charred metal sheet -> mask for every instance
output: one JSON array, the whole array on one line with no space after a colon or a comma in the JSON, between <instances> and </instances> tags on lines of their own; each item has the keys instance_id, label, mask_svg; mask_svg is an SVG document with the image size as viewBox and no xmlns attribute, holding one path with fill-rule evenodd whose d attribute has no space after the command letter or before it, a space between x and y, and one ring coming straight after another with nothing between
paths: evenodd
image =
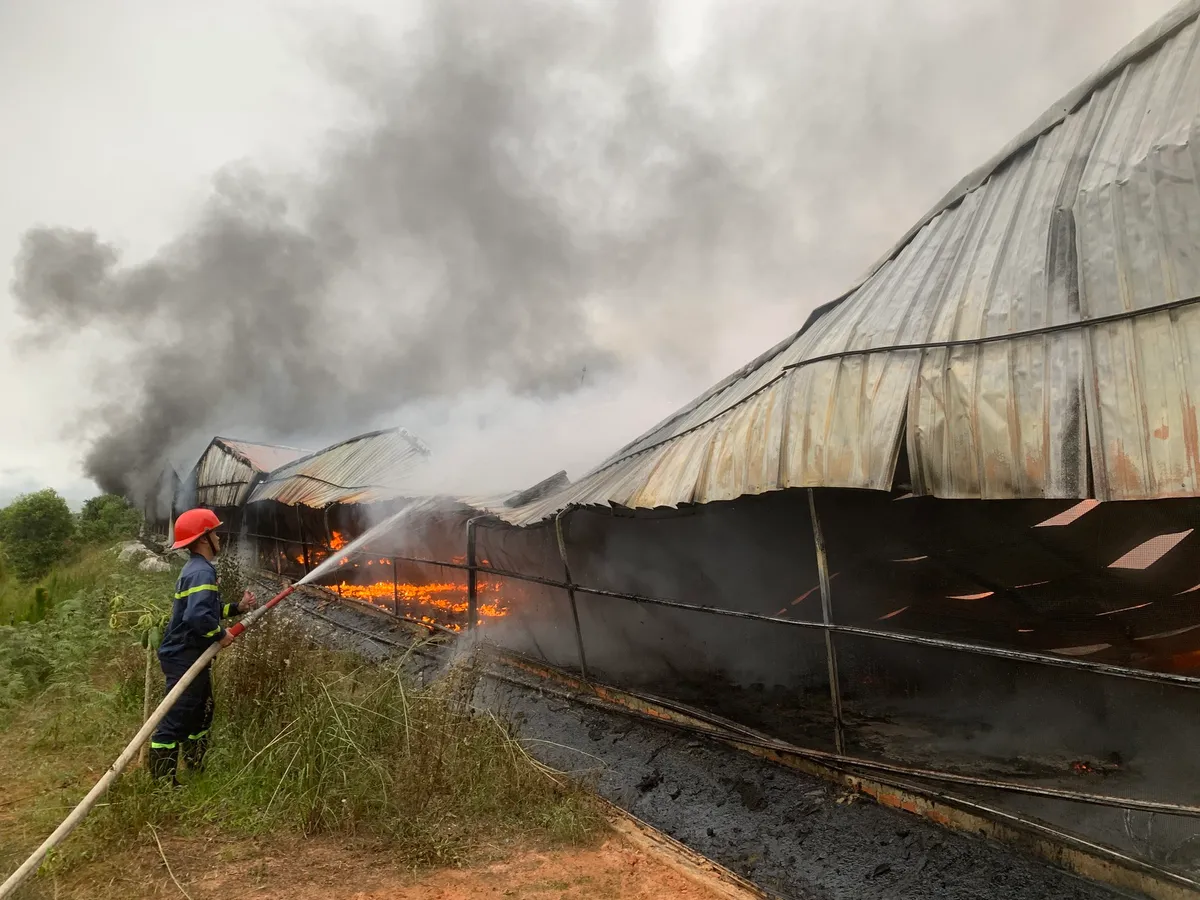
<instances>
[{"instance_id":1,"label":"charred metal sheet","mask_svg":"<svg viewBox=\"0 0 1200 900\"><path fill-rule=\"evenodd\" d=\"M406 495L405 478L430 452L415 435L400 427L360 435L294 461L271 472L250 494L249 503L271 500L290 506L302 505L322 509L332 504L364 504L397 498Z\"/></svg>"},{"instance_id":2,"label":"charred metal sheet","mask_svg":"<svg viewBox=\"0 0 1200 900\"><path fill-rule=\"evenodd\" d=\"M1153 57L1127 71L1114 88L1114 108L1091 155L1075 205L1081 252L1081 293L1085 315L1096 316L1143 308L1200 292L1200 259L1196 254L1200 210L1193 129L1200 116L1200 27L1193 25L1169 40ZM1094 329L1089 334L1088 421L1093 442L1103 450L1096 462L1097 490L1111 498L1195 495L1200 458L1194 390L1200 389L1196 359L1200 354L1200 310L1192 308L1149 315Z\"/></svg>"},{"instance_id":3,"label":"charred metal sheet","mask_svg":"<svg viewBox=\"0 0 1200 900\"><path fill-rule=\"evenodd\" d=\"M310 451L287 447L215 437L195 466L196 502L200 505L213 508L239 507L246 501L255 483L272 470L307 455Z\"/></svg>"},{"instance_id":4,"label":"charred metal sheet","mask_svg":"<svg viewBox=\"0 0 1200 900\"><path fill-rule=\"evenodd\" d=\"M227 450L242 457L256 470L265 474L312 453L310 450L277 445L251 442L222 438L216 438Z\"/></svg>"},{"instance_id":5,"label":"charred metal sheet","mask_svg":"<svg viewBox=\"0 0 1200 900\"><path fill-rule=\"evenodd\" d=\"M568 504L655 507L728 499L790 486L890 490L903 439L916 494L948 498L1150 499L1200 494L1200 436L1192 390L1200 391L1200 306L1145 312L1200 295L1200 185L1194 161L1195 130L1200 123L1200 1L1188 0L1047 113L983 169L966 178L851 291L825 307L801 330L626 447L573 485L503 516L517 525L543 520ZM1087 325L1090 320L1124 314L1128 319Z\"/></svg>"}]
</instances>

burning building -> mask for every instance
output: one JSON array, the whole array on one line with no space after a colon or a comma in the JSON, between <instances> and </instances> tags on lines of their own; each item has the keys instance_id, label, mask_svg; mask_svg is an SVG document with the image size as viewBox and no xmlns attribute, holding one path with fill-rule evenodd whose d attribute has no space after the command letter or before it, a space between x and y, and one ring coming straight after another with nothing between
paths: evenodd
<instances>
[{"instance_id":1,"label":"burning building","mask_svg":"<svg viewBox=\"0 0 1200 900\"><path fill-rule=\"evenodd\" d=\"M521 493L499 496L414 498L408 476L429 451L402 428L375 432L270 465L238 443L217 439L196 468L200 504L244 508L240 527L268 569L296 576L336 553L343 565L323 583L342 595L455 631L470 625L511 654L705 718L751 742L831 762L839 771L880 775L1094 854L1108 866L1151 869L1167 897L1200 890L1199 764L1188 751L1200 720L1200 441L1193 390L1200 391L1200 184L1193 158L1200 117L1200 0L1189 0L1119 54L948 194L847 292L815 311L796 332L575 481L560 474ZM388 517L392 525L357 553L346 552L347 542Z\"/></svg>"},{"instance_id":2,"label":"burning building","mask_svg":"<svg viewBox=\"0 0 1200 900\"><path fill-rule=\"evenodd\" d=\"M214 437L176 493L175 512L198 506L214 510L224 523L224 533L235 536L242 528L243 510L255 486L273 470L306 455L309 451L277 445Z\"/></svg>"},{"instance_id":3,"label":"burning building","mask_svg":"<svg viewBox=\"0 0 1200 900\"><path fill-rule=\"evenodd\" d=\"M1151 865L1167 889L1200 890L1200 845L1195 840L1200 765L1190 752L1200 699L1200 441L1193 390L1200 392L1200 209L1194 135L1200 123L1200 3L1191 0L1146 32L942 199L852 289L814 312L802 328L576 481L512 502L429 506L397 523L391 546L371 545L376 561L443 551L443 564L466 567L506 600L485 631L496 642L544 663L714 715L758 740L776 740L862 769L954 788L955 801L1088 846L1115 865ZM1104 778L1103 798L1081 799L1080 779Z\"/></svg>"},{"instance_id":4,"label":"burning building","mask_svg":"<svg viewBox=\"0 0 1200 900\"><path fill-rule=\"evenodd\" d=\"M283 568L309 570L330 555L345 551L346 545L382 519L395 523L366 546L342 558L339 568L321 581L344 598L364 602L433 627L459 632L467 625L473 607L477 620L492 621L507 616L516 604L525 604L527 595L520 583L511 583L499 576L476 578L473 590L469 585L468 551L463 537L472 521L497 520L500 514L564 487L568 482L565 472L561 472L525 490L494 495L465 497L388 495L385 502L329 508L333 514L324 547L286 545L279 555ZM482 566L492 565L486 554L476 561Z\"/></svg>"},{"instance_id":5,"label":"burning building","mask_svg":"<svg viewBox=\"0 0 1200 900\"><path fill-rule=\"evenodd\" d=\"M245 524L241 535L252 542L262 564L281 573L296 574L306 572L346 544L346 536L360 533L368 522L388 514L415 492L404 484L407 477L430 453L421 440L401 427L366 433L332 445L320 451L301 455L277 467L255 483L245 499Z\"/></svg>"}]
</instances>

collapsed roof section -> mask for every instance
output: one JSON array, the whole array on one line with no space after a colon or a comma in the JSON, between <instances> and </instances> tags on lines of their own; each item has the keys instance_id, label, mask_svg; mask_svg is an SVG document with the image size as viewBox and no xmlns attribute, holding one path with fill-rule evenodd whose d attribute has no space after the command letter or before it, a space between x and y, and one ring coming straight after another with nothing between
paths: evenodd
<instances>
[{"instance_id":1,"label":"collapsed roof section","mask_svg":"<svg viewBox=\"0 0 1200 900\"><path fill-rule=\"evenodd\" d=\"M569 487L571 483L564 469L524 490L494 495L460 496L452 498L454 502L480 512L490 513L503 518L517 509L555 495Z\"/></svg>"},{"instance_id":2,"label":"collapsed roof section","mask_svg":"<svg viewBox=\"0 0 1200 900\"><path fill-rule=\"evenodd\" d=\"M290 462L274 470L253 489L247 502L252 503L271 500L290 506L301 505L319 509L335 504L362 504L386 501L405 496L408 492L404 485L404 478L431 453L419 438L402 428L394 428L360 435Z\"/></svg>"},{"instance_id":3,"label":"collapsed roof section","mask_svg":"<svg viewBox=\"0 0 1200 900\"><path fill-rule=\"evenodd\" d=\"M623 449L573 486L504 516L516 525L534 523L571 504L650 508L717 501L793 487L891 489L902 445L906 447L914 494L950 498L1049 498L1146 499L1200 495L1200 438L1191 390L1200 383L1200 191L1194 159L1200 115L1200 0L1187 0L1043 116L996 157L959 184L850 291L813 313L806 326Z\"/></svg>"},{"instance_id":4,"label":"collapsed roof section","mask_svg":"<svg viewBox=\"0 0 1200 900\"><path fill-rule=\"evenodd\" d=\"M201 456L192 473L195 482L196 504L212 508L240 507L246 502L254 486L272 470L307 455L310 451L295 448L215 437Z\"/></svg>"},{"instance_id":5,"label":"collapsed roof section","mask_svg":"<svg viewBox=\"0 0 1200 900\"><path fill-rule=\"evenodd\" d=\"M510 518L523 507L556 494L568 488L570 483L567 473L563 470L525 489L491 494L461 495L437 494L402 498L412 501L412 505L405 509L404 516L438 517L448 514L466 517L487 516L502 520Z\"/></svg>"}]
</instances>

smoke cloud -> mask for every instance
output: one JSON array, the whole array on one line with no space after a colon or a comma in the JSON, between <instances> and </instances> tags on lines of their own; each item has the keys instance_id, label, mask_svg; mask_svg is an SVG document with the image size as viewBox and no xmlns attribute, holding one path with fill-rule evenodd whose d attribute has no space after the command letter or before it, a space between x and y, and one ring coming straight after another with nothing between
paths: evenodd
<instances>
[{"instance_id":1,"label":"smoke cloud","mask_svg":"<svg viewBox=\"0 0 1200 900\"><path fill-rule=\"evenodd\" d=\"M821 11L816 3L711 3L705 27L682 39L680 7L643 0L576 2L440 0L414 7L412 27L388 40L364 24L320 45L316 57L361 113L357 127L329 136L314 174L274 173L239 164L217 174L210 197L187 229L146 260L126 260L117 244L83 228L36 227L24 234L12 287L19 313L45 338L97 333L107 348L91 379L102 401L83 427L90 439L84 468L105 490L138 494L182 446L244 426L283 442L298 434L352 434L405 405L457 402L485 388L543 400L569 396L584 384L623 377L648 356L707 380L720 330L775 304L791 304L785 318L794 326L887 245L930 201L1120 44L1080 44L1074 13L1102 19L1091 2L954 4L854 3ZM1018 74L988 88L990 63Z\"/></svg>"}]
</instances>

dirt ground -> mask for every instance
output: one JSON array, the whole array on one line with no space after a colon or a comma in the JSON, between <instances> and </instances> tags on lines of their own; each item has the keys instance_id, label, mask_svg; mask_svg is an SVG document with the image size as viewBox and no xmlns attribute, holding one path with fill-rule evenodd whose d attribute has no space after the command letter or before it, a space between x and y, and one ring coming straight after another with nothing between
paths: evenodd
<instances>
[{"instance_id":1,"label":"dirt ground","mask_svg":"<svg viewBox=\"0 0 1200 900\"><path fill-rule=\"evenodd\" d=\"M623 818L614 817L611 830L598 843L578 848L552 849L515 842L481 846L479 866L414 874L394 862L387 844L377 840L328 837L306 839L289 835L269 841L259 838L238 840L219 834L143 833L135 845L97 859L79 860L59 873L35 878L17 893L22 900L78 900L101 897L207 900L444 900L660 900L750 900L753 895L696 870L695 860L672 851ZM0 783L14 789L0 800L0 869L7 873L44 835L51 823L25 819L21 814L38 796L70 786L76 793L98 775L70 753L43 755L40 764L32 763L19 734L0 735Z\"/></svg>"},{"instance_id":2,"label":"dirt ground","mask_svg":"<svg viewBox=\"0 0 1200 900\"><path fill-rule=\"evenodd\" d=\"M655 853L647 851L616 833L595 848L551 851L497 848L498 860L475 868L446 870L414 876L388 864L385 848L355 849L334 842L293 840L278 848L260 844L198 846L195 841L171 840L163 842L163 853L180 885L176 886L157 852L146 854L107 885L91 882L98 895L136 898L189 897L193 900L253 898L268 900L483 900L512 897L518 900L732 900L744 895L730 887L704 885ZM69 894L80 896L81 884L70 885Z\"/></svg>"}]
</instances>

